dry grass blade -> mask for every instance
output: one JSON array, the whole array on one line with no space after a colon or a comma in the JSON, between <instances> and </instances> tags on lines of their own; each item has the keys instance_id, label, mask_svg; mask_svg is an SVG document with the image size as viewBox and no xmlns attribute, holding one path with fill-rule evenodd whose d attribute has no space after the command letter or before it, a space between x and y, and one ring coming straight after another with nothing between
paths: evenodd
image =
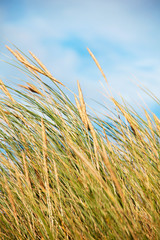
<instances>
[{"instance_id":1,"label":"dry grass blade","mask_svg":"<svg viewBox=\"0 0 160 240\"><path fill-rule=\"evenodd\" d=\"M27 167L26 157L24 151L22 151L22 156L24 167L24 174L25 172L26 181L30 189L31 189L31 183L29 178L28 165Z\"/></svg>"},{"instance_id":2,"label":"dry grass blade","mask_svg":"<svg viewBox=\"0 0 160 240\"><path fill-rule=\"evenodd\" d=\"M30 51L29 52L31 55L37 62L46 73L48 76L53 76L51 74L41 61Z\"/></svg>"},{"instance_id":3,"label":"dry grass blade","mask_svg":"<svg viewBox=\"0 0 160 240\"><path fill-rule=\"evenodd\" d=\"M25 61L18 55L20 54L18 54L14 51L8 46L7 45L5 46L17 59L18 60L21 62L22 60Z\"/></svg>"},{"instance_id":4,"label":"dry grass blade","mask_svg":"<svg viewBox=\"0 0 160 240\"><path fill-rule=\"evenodd\" d=\"M90 131L93 138L94 148L96 159L96 163L98 171L99 169L99 159L98 154L99 150L99 146L96 134L93 126L89 118L87 120Z\"/></svg>"},{"instance_id":5,"label":"dry grass blade","mask_svg":"<svg viewBox=\"0 0 160 240\"><path fill-rule=\"evenodd\" d=\"M32 71L37 72L45 76L50 78L53 81L63 86L65 85L63 84L58 80L55 78L50 74L47 74L49 73L47 69L47 72L45 71L43 71L39 68L29 63L24 57L20 55L21 54L16 52L18 51L13 51L10 47L6 46L6 47L18 60L19 61L23 64L32 72ZM40 67L42 64L41 62L41 64Z\"/></svg>"},{"instance_id":6,"label":"dry grass blade","mask_svg":"<svg viewBox=\"0 0 160 240\"><path fill-rule=\"evenodd\" d=\"M56 163L54 160L54 168L55 176L57 187L60 204L60 208L61 214L63 217L63 212L61 200L60 187L59 182L58 173L56 165Z\"/></svg>"},{"instance_id":7,"label":"dry grass blade","mask_svg":"<svg viewBox=\"0 0 160 240\"><path fill-rule=\"evenodd\" d=\"M11 101L14 102L15 102L15 101L11 95L6 87L1 79L0 80L0 89L4 92L6 96L8 96Z\"/></svg>"},{"instance_id":8,"label":"dry grass blade","mask_svg":"<svg viewBox=\"0 0 160 240\"><path fill-rule=\"evenodd\" d=\"M94 176L94 178L95 176L97 180L102 186L105 190L108 195L113 202L115 203L115 199L113 195L110 191L106 184L100 176L99 172L96 170L87 158L87 156L84 156L80 150L76 148L76 147L73 143L69 143L70 148L75 152L77 156L81 159L86 166Z\"/></svg>"},{"instance_id":9,"label":"dry grass blade","mask_svg":"<svg viewBox=\"0 0 160 240\"><path fill-rule=\"evenodd\" d=\"M97 169L99 170L99 163L98 152L99 146L95 132L91 122L88 116L86 111L86 107L82 92L79 82L80 81L77 81L79 94L80 104L79 103L77 99L78 98L75 98L78 110L79 110L81 118L86 128L86 130L90 130L91 134L93 138L94 147L96 160Z\"/></svg>"},{"instance_id":10,"label":"dry grass blade","mask_svg":"<svg viewBox=\"0 0 160 240\"><path fill-rule=\"evenodd\" d=\"M86 112L86 107L82 92L79 82L78 80L77 82L79 95L80 103L82 110L82 111L84 114L85 116Z\"/></svg>"},{"instance_id":11,"label":"dry grass blade","mask_svg":"<svg viewBox=\"0 0 160 240\"><path fill-rule=\"evenodd\" d=\"M14 199L14 198L11 191L9 186L8 183L7 179L5 175L3 175L5 182L5 187L8 194L8 198L10 202L13 212L13 215L17 224L18 225L19 225L18 218L18 216L17 218L18 214L15 206Z\"/></svg>"},{"instance_id":12,"label":"dry grass blade","mask_svg":"<svg viewBox=\"0 0 160 240\"><path fill-rule=\"evenodd\" d=\"M88 47L87 49L88 51L91 56L99 69L107 84L108 84L107 78L106 77L99 63L94 55Z\"/></svg>"},{"instance_id":13,"label":"dry grass blade","mask_svg":"<svg viewBox=\"0 0 160 240\"><path fill-rule=\"evenodd\" d=\"M26 64L30 64L26 58L24 58L24 56L16 50L15 50L14 54L15 52L20 59L21 59L20 62L24 63L25 61ZM37 71L32 70L30 67L28 67L29 71L37 76L39 77L37 78L40 78L37 72ZM13 55L13 50L12 53Z\"/></svg>"},{"instance_id":14,"label":"dry grass blade","mask_svg":"<svg viewBox=\"0 0 160 240\"><path fill-rule=\"evenodd\" d=\"M44 94L41 93L39 89L36 88L33 84L27 83L29 86L30 87L19 84L17 85L19 86L26 89L31 91L31 92L39 94L44 97Z\"/></svg>"},{"instance_id":15,"label":"dry grass blade","mask_svg":"<svg viewBox=\"0 0 160 240\"><path fill-rule=\"evenodd\" d=\"M75 100L77 107L78 110L83 123L86 129L87 131L88 129L88 122L86 118L86 116L83 111L81 106L75 94Z\"/></svg>"},{"instance_id":16,"label":"dry grass blade","mask_svg":"<svg viewBox=\"0 0 160 240\"><path fill-rule=\"evenodd\" d=\"M103 142L101 140L102 148L102 154L104 161L104 162L106 165L106 166L110 173L112 179L114 183L121 198L123 203L124 203L124 195L118 180L113 170L108 158Z\"/></svg>"},{"instance_id":17,"label":"dry grass blade","mask_svg":"<svg viewBox=\"0 0 160 240\"><path fill-rule=\"evenodd\" d=\"M45 75L43 72L44 75L48 77L55 82L57 82L57 83L62 85L63 86L65 85L63 84L55 78L52 76L52 75L40 60L30 51L29 52L31 55L41 67L45 72Z\"/></svg>"},{"instance_id":18,"label":"dry grass blade","mask_svg":"<svg viewBox=\"0 0 160 240\"><path fill-rule=\"evenodd\" d=\"M10 128L11 126L6 116L4 115L6 114L8 114L4 112L1 106L0 107L0 112L2 115L4 120L8 125Z\"/></svg>"},{"instance_id":19,"label":"dry grass blade","mask_svg":"<svg viewBox=\"0 0 160 240\"><path fill-rule=\"evenodd\" d=\"M43 151L44 171L45 185L46 189L46 193L48 209L49 218L50 228L52 231L53 227L53 217L51 201L50 194L49 177L48 171L47 160L47 137L46 135L44 122L43 118L41 118L42 134L43 148L42 146Z\"/></svg>"},{"instance_id":20,"label":"dry grass blade","mask_svg":"<svg viewBox=\"0 0 160 240\"><path fill-rule=\"evenodd\" d=\"M38 72L44 75L44 72L39 68L38 68L35 66L31 64L22 56L21 55L20 53L17 53L17 51L13 51L10 47L6 46L7 49L16 57L19 62L20 62L30 70L30 69L34 71L34 72Z\"/></svg>"}]
</instances>

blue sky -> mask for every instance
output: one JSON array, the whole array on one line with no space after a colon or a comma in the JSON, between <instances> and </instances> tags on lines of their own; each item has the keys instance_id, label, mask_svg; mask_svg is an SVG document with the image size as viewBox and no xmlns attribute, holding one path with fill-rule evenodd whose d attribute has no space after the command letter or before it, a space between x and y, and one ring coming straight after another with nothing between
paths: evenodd
<instances>
[{"instance_id":1,"label":"blue sky","mask_svg":"<svg viewBox=\"0 0 160 240\"><path fill-rule=\"evenodd\" d=\"M133 105L142 103L142 97L150 108L159 115L159 109L155 106L154 102L140 91L136 84L141 84L145 86L158 96L160 89L160 7L160 1L152 0L136 0L132 1L128 0L83 0L79 1L71 0L5 0L0 2L0 30L1 34L0 45L0 52L7 53L4 46L8 40L15 44L25 52L30 50L42 60L55 77L61 81L74 91L77 92L76 81L80 81L86 100L90 105L95 106L91 99L93 98L102 103L106 101L103 96L104 88L101 83L105 84L102 77L86 49L88 46L99 61L106 75L114 96L122 95L127 101ZM3 79L12 79L17 73L9 66L0 62L0 77ZM3 55L0 55L0 59L4 59Z\"/></svg>"}]
</instances>

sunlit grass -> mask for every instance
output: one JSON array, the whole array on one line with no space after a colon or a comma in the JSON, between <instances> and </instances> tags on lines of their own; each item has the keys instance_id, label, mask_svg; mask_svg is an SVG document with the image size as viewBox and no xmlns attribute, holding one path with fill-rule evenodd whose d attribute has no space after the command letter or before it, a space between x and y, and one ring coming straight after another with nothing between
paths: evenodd
<instances>
[{"instance_id":1,"label":"sunlit grass","mask_svg":"<svg viewBox=\"0 0 160 240\"><path fill-rule=\"evenodd\" d=\"M160 146L159 142L160 134L160 121L156 115L144 111L146 118L144 119L128 106L122 105L111 96L110 97L115 106L116 112L113 116L106 115L102 120L87 112L80 84L78 83L79 96L75 96L75 103L71 102L65 93L66 88L59 80L55 79L37 57L31 53L32 60L17 49L13 51L7 47L18 60L17 67L23 70L31 78L32 82L10 88L0 81L1 94L0 101L0 222L0 239L7 239L117 239L160 239ZM98 62L89 49L91 55L107 82L106 78ZM42 80L43 76L47 77L50 84Z\"/></svg>"}]
</instances>

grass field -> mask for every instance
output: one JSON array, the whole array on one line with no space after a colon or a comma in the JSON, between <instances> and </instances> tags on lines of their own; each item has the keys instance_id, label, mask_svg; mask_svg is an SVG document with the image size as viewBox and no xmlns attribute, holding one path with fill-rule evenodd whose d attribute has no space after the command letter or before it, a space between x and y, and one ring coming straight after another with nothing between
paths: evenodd
<instances>
[{"instance_id":1,"label":"grass field","mask_svg":"<svg viewBox=\"0 0 160 240\"><path fill-rule=\"evenodd\" d=\"M0 80L1 93L0 98L0 239L20 240L31 239L35 240L62 239L113 239L117 240L130 239L151 239L156 240L160 239L160 121L156 115L144 109L144 119L126 104L122 105L110 94L109 98L114 103L114 111L110 108L111 116L106 109L106 116L102 119L88 112L79 82L77 84L79 96L74 95L76 103L71 102L65 93L68 88L55 78L51 74L35 55L31 53L29 58L19 50L7 47L16 59L11 63L17 66L17 72L20 68L29 77L30 81L14 87L7 86ZM106 81L106 77L94 56L88 49L91 56L97 65Z\"/></svg>"}]
</instances>

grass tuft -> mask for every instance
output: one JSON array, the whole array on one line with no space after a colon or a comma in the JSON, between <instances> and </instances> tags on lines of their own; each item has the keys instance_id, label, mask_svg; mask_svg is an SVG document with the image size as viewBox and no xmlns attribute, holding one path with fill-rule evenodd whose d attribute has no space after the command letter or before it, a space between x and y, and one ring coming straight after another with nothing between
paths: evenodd
<instances>
[{"instance_id":1,"label":"grass tuft","mask_svg":"<svg viewBox=\"0 0 160 240\"><path fill-rule=\"evenodd\" d=\"M145 119L138 115L135 110L126 104L122 105L111 96L110 98L115 106L116 112L101 119L88 113L82 91L78 81L78 88L79 96L75 95L75 103L72 103L65 93L67 88L59 80L55 79L52 75L36 56L30 52L32 60L18 49L13 50L7 47L17 60L17 68L21 67L32 81L12 87L6 85L0 80L1 95L0 100L0 236L1 240L50 239L131 239L160 239L160 145L160 120L155 114L149 113L144 109ZM93 53L88 49L90 54L107 82L105 75ZM51 84L47 84L43 77L51 80Z\"/></svg>"}]
</instances>

